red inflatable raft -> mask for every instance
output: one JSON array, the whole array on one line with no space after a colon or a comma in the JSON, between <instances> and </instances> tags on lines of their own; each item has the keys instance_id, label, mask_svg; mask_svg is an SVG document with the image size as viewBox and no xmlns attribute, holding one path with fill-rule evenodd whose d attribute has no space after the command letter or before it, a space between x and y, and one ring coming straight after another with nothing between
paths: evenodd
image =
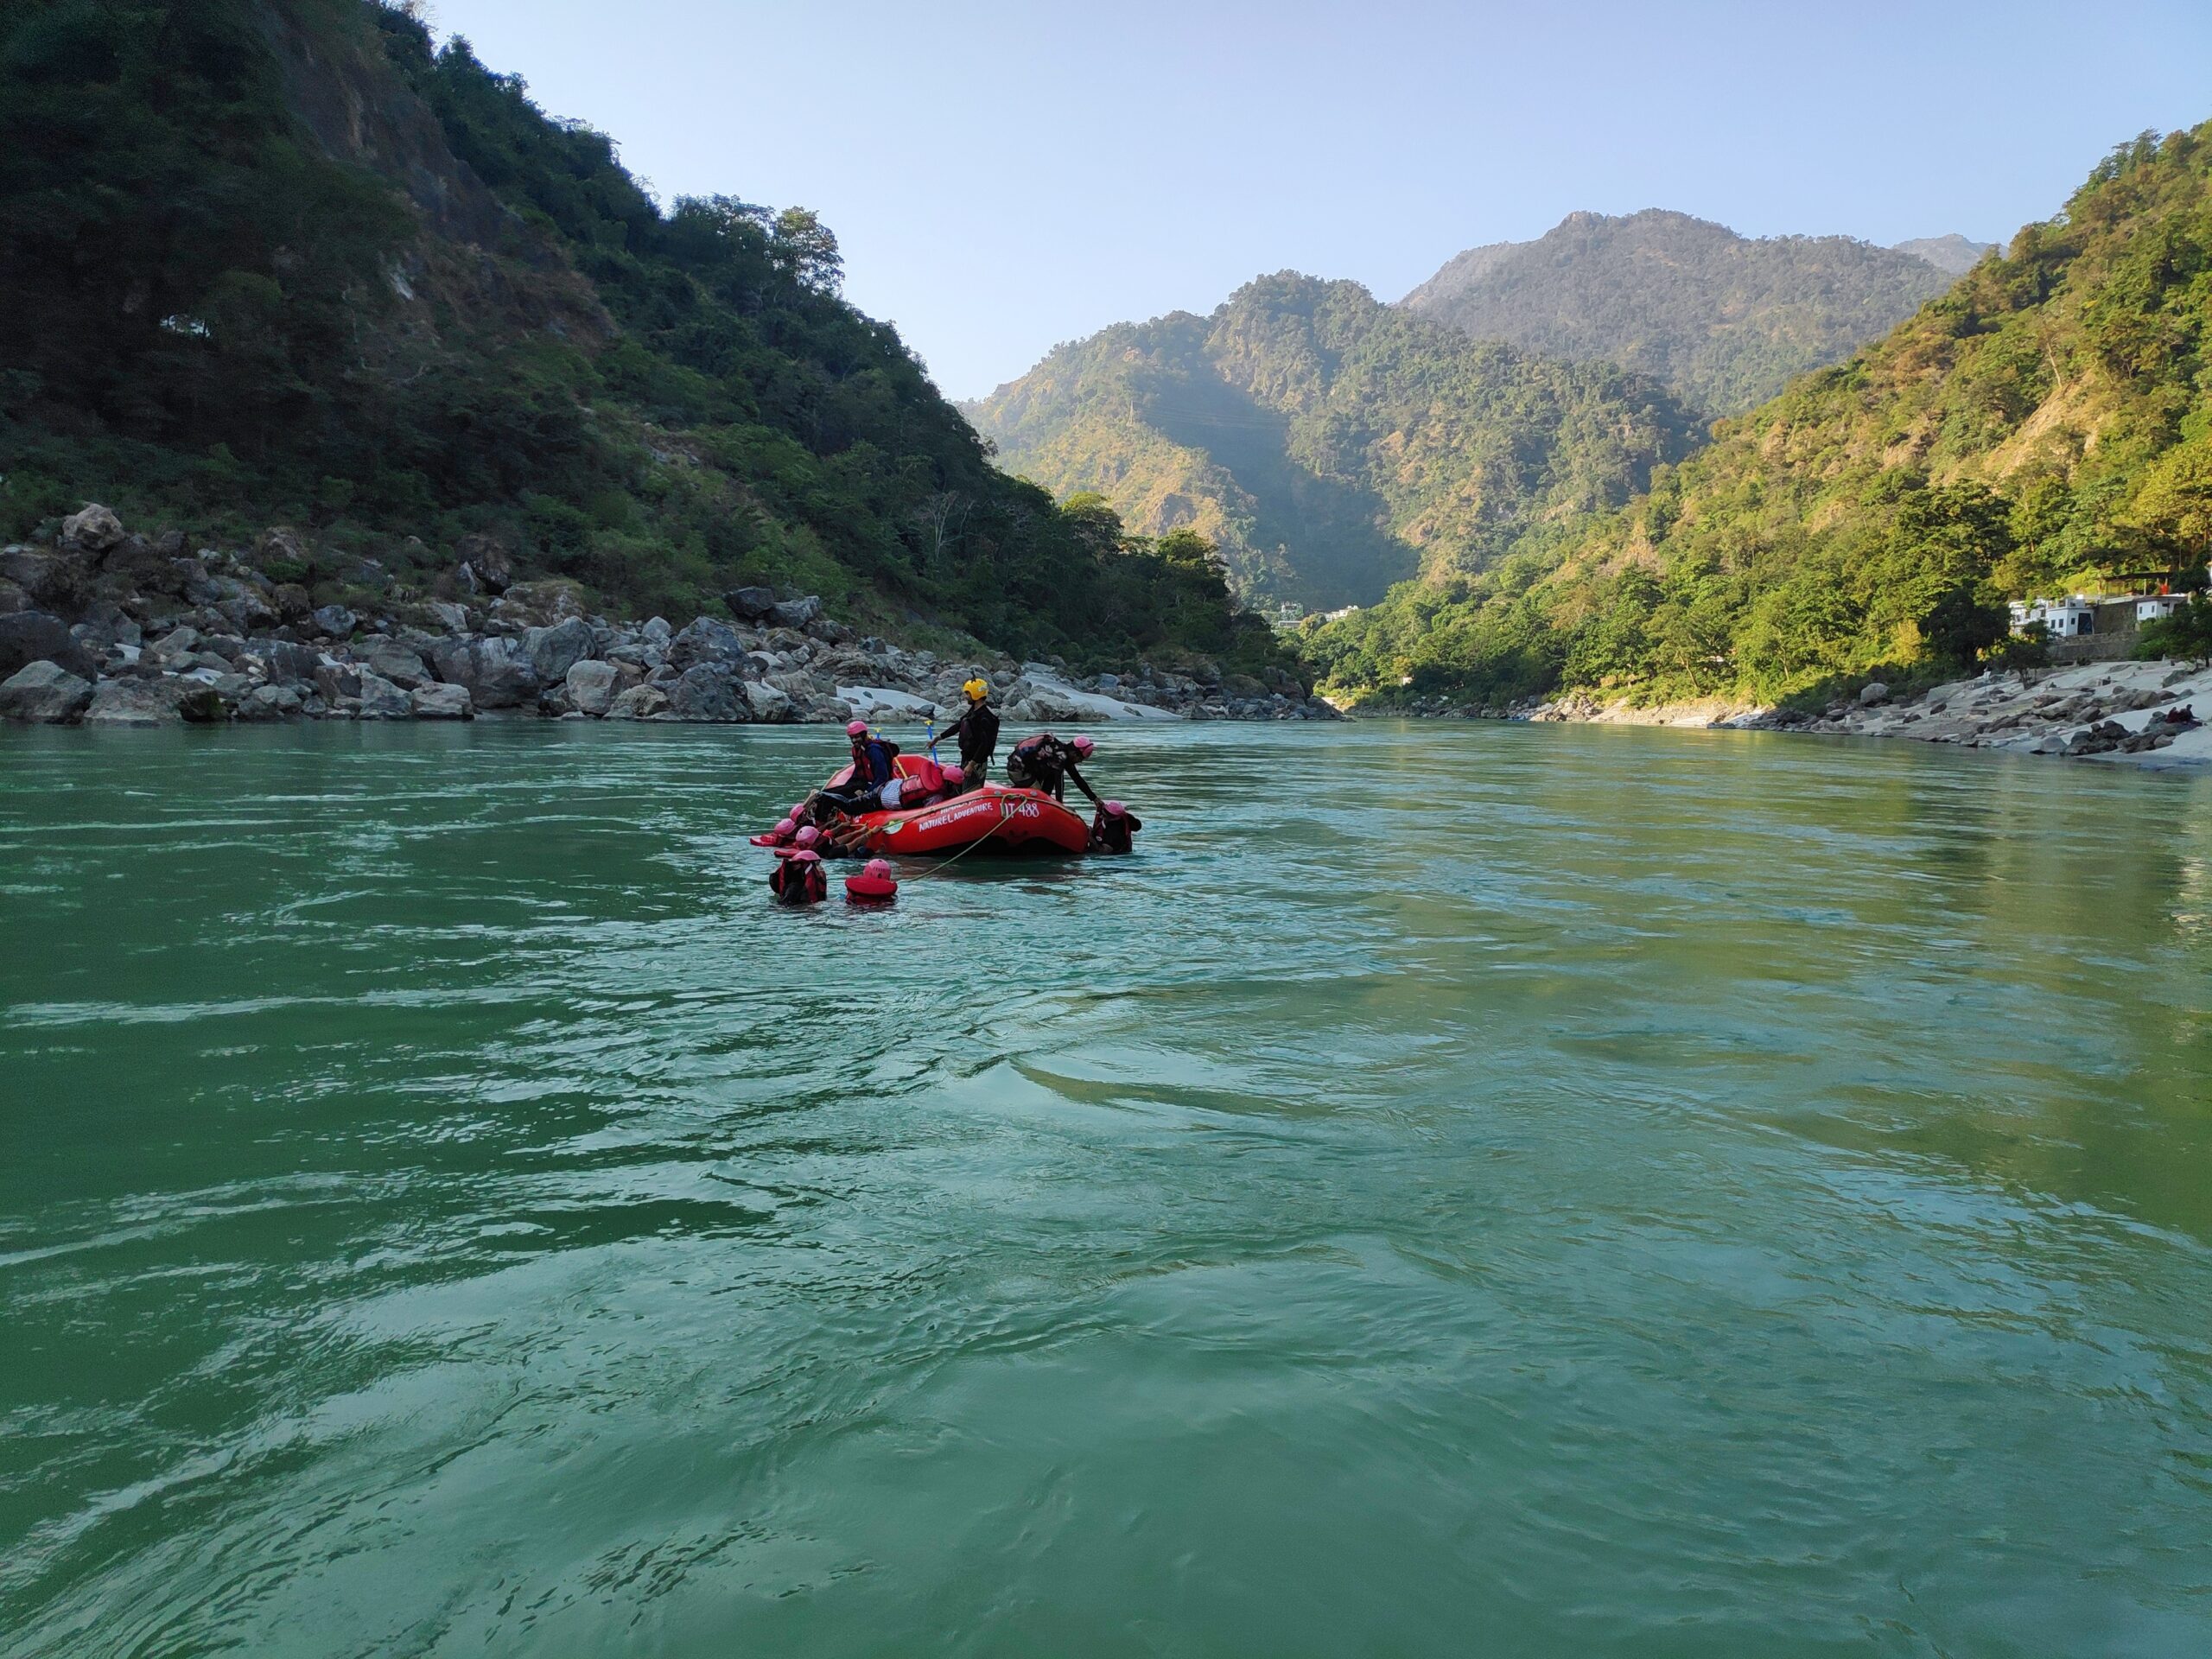
<instances>
[{"instance_id":1,"label":"red inflatable raft","mask_svg":"<svg viewBox=\"0 0 2212 1659\"><path fill-rule=\"evenodd\" d=\"M1045 791L988 783L950 800L899 810L881 810L858 815L854 821L867 832L858 849L872 855L931 855L953 853L988 840L1009 850L1084 853L1089 842L1089 823ZM924 755L899 755L893 763L900 776L918 778L934 787L942 777L935 763ZM832 777L828 786L836 787L850 776L849 766Z\"/></svg>"},{"instance_id":2,"label":"red inflatable raft","mask_svg":"<svg viewBox=\"0 0 2212 1659\"><path fill-rule=\"evenodd\" d=\"M1013 850L1052 850L1079 855L1086 849L1090 828L1084 819L1044 791L987 784L952 800L916 809L863 814L855 821L869 832L861 846L869 853L921 855L954 852L988 840Z\"/></svg>"}]
</instances>

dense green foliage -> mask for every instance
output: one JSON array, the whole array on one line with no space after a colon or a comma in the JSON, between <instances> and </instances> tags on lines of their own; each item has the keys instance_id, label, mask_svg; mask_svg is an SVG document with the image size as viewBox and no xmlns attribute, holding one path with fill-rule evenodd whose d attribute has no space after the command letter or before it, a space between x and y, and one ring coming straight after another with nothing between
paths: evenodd
<instances>
[{"instance_id":1,"label":"dense green foliage","mask_svg":"<svg viewBox=\"0 0 2212 1659\"><path fill-rule=\"evenodd\" d=\"M1726 693L1782 698L1874 672L1933 671L1990 640L1996 603L2108 575L2198 570L2212 546L2212 125L2126 144L2099 167L2056 219L2025 227L2011 245L1858 359L1805 378L1764 407L1717 429L1715 444L1685 464L1656 471L1648 493L1624 510L1523 541L1511 556L1470 581L1405 586L1376 609L1308 632L1310 660L1347 690L1395 696L1402 686L1488 702L1565 684L1614 688L1646 698Z\"/></svg>"},{"instance_id":2,"label":"dense green foliage","mask_svg":"<svg viewBox=\"0 0 2212 1659\"><path fill-rule=\"evenodd\" d=\"M621 606L687 612L747 582L807 588L894 629L927 618L1019 651L1102 658L1179 650L1263 659L1274 648L1261 626L1233 616L1217 569L1065 516L1041 490L1006 477L893 331L842 301L836 238L810 213L713 198L658 209L598 133L543 116L518 78L493 74L458 39L439 52L413 17L359 0L197 0L191 6L105 0L18 0L0 23L0 534L18 534L88 498L217 535L281 519L312 524L327 544L374 550L408 576L430 581L470 532L506 541L526 572L574 578Z\"/></svg>"},{"instance_id":3,"label":"dense green foliage","mask_svg":"<svg viewBox=\"0 0 2212 1659\"><path fill-rule=\"evenodd\" d=\"M1188 524L1219 543L1239 584L1251 595L1322 607L1375 600L1399 577L1477 570L1535 522L1622 503L1647 481L1653 465L1688 453L1695 425L1663 391L1608 365L1575 365L1531 359L1497 342L1477 342L1377 302L1359 285L1286 273L1250 283L1207 318L1181 313L1063 346L972 412L1007 467L1058 491L1098 490L1139 528L1154 533Z\"/></svg>"},{"instance_id":4,"label":"dense green foliage","mask_svg":"<svg viewBox=\"0 0 2212 1659\"><path fill-rule=\"evenodd\" d=\"M2171 616L2151 621L2144 626L2136 655L2148 658L2181 658L2198 662L2212 660L2212 595L2199 593L2191 594L2186 603Z\"/></svg>"},{"instance_id":5,"label":"dense green foliage","mask_svg":"<svg viewBox=\"0 0 2212 1659\"><path fill-rule=\"evenodd\" d=\"M1535 242L1494 245L1462 252L1401 302L1406 308L1478 338L1503 340L1525 351L1576 361L1610 360L1661 381L1692 406L1720 416L1742 412L1777 392L1796 374L1838 361L1885 332L1948 285L1951 276L1916 255L1834 236L1745 238L1723 226L1678 213L1649 210L1622 217L1577 212Z\"/></svg>"}]
</instances>

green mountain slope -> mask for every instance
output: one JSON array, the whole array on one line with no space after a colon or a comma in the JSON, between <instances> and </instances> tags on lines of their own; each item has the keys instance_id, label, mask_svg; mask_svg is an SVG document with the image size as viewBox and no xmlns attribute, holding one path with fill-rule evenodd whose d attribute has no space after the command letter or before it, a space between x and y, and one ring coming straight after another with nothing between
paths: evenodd
<instances>
[{"instance_id":1,"label":"green mountain slope","mask_svg":"<svg viewBox=\"0 0 2212 1659\"><path fill-rule=\"evenodd\" d=\"M1529 358L1497 342L1476 342L1380 303L1357 284L1284 273L1250 283L1206 318L1184 314L1116 327L1054 351L1032 372L969 410L1005 466L1058 493L1097 490L1137 529L1154 534L1189 524L1219 543L1238 586L1252 597L1323 608L1373 601L1399 578L1479 569L1529 524L1622 502L1647 481L1652 465L1688 453L1695 424L1665 391L1608 365L1573 365Z\"/></svg>"},{"instance_id":2,"label":"green mountain slope","mask_svg":"<svg viewBox=\"0 0 2212 1659\"><path fill-rule=\"evenodd\" d=\"M657 209L600 134L543 115L519 79L492 73L458 41L439 53L412 16L362 0L219 0L135 9L102 0L15 0L0 19L0 537L21 534L91 498L212 537L282 519L310 526L326 547L373 552L405 581L434 585L468 534L505 541L524 574L571 577L620 605L685 613L748 582L802 586L893 629L926 617L1015 650L1123 656L1165 643L1216 652L1249 642L1217 574L1068 521L1043 493L1004 476L893 332L842 301L836 239L809 214L715 198Z\"/></svg>"},{"instance_id":3,"label":"green mountain slope","mask_svg":"<svg viewBox=\"0 0 2212 1659\"><path fill-rule=\"evenodd\" d=\"M1462 252L1399 302L1408 310L1480 339L1503 340L1529 352L1578 361L1614 361L1667 385L1692 406L1717 414L1736 414L1777 393L1795 374L1838 361L1883 334L1949 284L1949 276L1923 257L1840 237L1742 238L1724 226L1681 213L1649 209L1622 217L1576 212L1535 242L1493 245Z\"/></svg>"},{"instance_id":4,"label":"green mountain slope","mask_svg":"<svg viewBox=\"0 0 2212 1659\"><path fill-rule=\"evenodd\" d=\"M1611 686L1648 697L1732 692L1783 697L1876 671L1915 672L1969 658L2003 629L1997 601L2063 587L2096 570L2202 571L2212 536L2212 126L2139 139L2107 158L2052 221L2033 225L1869 351L1807 378L1750 415L1719 427L1711 448L1656 475L1645 497L1543 543L1527 541L1497 570L1466 582L1404 586L1375 610L1308 633L1305 648L1341 688L1386 696L1433 692L1489 702L1559 685Z\"/></svg>"}]
</instances>

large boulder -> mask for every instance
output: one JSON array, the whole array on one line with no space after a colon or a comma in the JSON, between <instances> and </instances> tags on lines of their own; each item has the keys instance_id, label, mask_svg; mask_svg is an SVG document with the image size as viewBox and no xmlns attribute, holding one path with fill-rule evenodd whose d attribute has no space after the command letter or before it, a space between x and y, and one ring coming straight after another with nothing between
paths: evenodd
<instances>
[{"instance_id":1,"label":"large boulder","mask_svg":"<svg viewBox=\"0 0 2212 1659\"><path fill-rule=\"evenodd\" d=\"M548 626L570 617L581 617L585 613L584 595L579 585L565 578L515 584L490 607L494 620L526 627Z\"/></svg>"},{"instance_id":2,"label":"large boulder","mask_svg":"<svg viewBox=\"0 0 2212 1659\"><path fill-rule=\"evenodd\" d=\"M225 687L215 683L189 677L160 683L172 698L180 717L188 723L215 724L226 722L231 716L232 706L224 695Z\"/></svg>"},{"instance_id":3,"label":"large boulder","mask_svg":"<svg viewBox=\"0 0 2212 1659\"><path fill-rule=\"evenodd\" d=\"M415 689L410 695L410 709L416 718L426 720L468 720L474 718L474 709L472 697L467 688L454 684L428 683Z\"/></svg>"},{"instance_id":4,"label":"large boulder","mask_svg":"<svg viewBox=\"0 0 2212 1659\"><path fill-rule=\"evenodd\" d=\"M29 604L5 608L34 608L58 614L73 616L80 613L89 597L90 576L83 554L45 551L19 545L0 550L0 577L22 589Z\"/></svg>"},{"instance_id":5,"label":"large boulder","mask_svg":"<svg viewBox=\"0 0 2212 1659\"><path fill-rule=\"evenodd\" d=\"M733 614L750 622L760 622L770 617L779 603L772 591L766 587L753 586L737 588L724 594L725 602Z\"/></svg>"},{"instance_id":6,"label":"large boulder","mask_svg":"<svg viewBox=\"0 0 2212 1659\"><path fill-rule=\"evenodd\" d=\"M296 717L302 711L304 701L299 690L290 685L264 684L251 688L238 702L235 717L243 721L264 721Z\"/></svg>"},{"instance_id":7,"label":"large boulder","mask_svg":"<svg viewBox=\"0 0 2212 1659\"><path fill-rule=\"evenodd\" d=\"M333 604L315 609L310 620L316 629L332 637L342 639L351 635L357 626L358 620L354 613L341 605Z\"/></svg>"},{"instance_id":8,"label":"large boulder","mask_svg":"<svg viewBox=\"0 0 2212 1659\"><path fill-rule=\"evenodd\" d=\"M572 666L593 655L596 642L593 627L582 617L569 617L549 626L530 628L524 637L524 646L540 683L548 686L564 680Z\"/></svg>"},{"instance_id":9,"label":"large boulder","mask_svg":"<svg viewBox=\"0 0 2212 1659\"><path fill-rule=\"evenodd\" d=\"M769 613L769 620L774 626L800 630L823 617L823 602L817 595L807 595L801 598L777 604Z\"/></svg>"},{"instance_id":10,"label":"large boulder","mask_svg":"<svg viewBox=\"0 0 2212 1659\"><path fill-rule=\"evenodd\" d=\"M669 660L681 671L702 663L734 662L744 656L744 645L735 630L728 624L702 615L673 637L668 647Z\"/></svg>"},{"instance_id":11,"label":"large boulder","mask_svg":"<svg viewBox=\"0 0 2212 1659\"><path fill-rule=\"evenodd\" d=\"M270 681L296 684L314 682L322 664L321 652L316 648L293 641L266 639L253 642L247 651L245 661L257 660Z\"/></svg>"},{"instance_id":12,"label":"large boulder","mask_svg":"<svg viewBox=\"0 0 2212 1659\"><path fill-rule=\"evenodd\" d=\"M103 681L98 685L83 716L83 723L89 726L147 727L176 724L182 719L175 692L170 689L176 682L151 679L133 678Z\"/></svg>"},{"instance_id":13,"label":"large boulder","mask_svg":"<svg viewBox=\"0 0 2212 1659\"><path fill-rule=\"evenodd\" d=\"M764 681L742 683L740 690L753 721L762 723L789 723L797 718L797 709L793 700L786 692Z\"/></svg>"},{"instance_id":14,"label":"large boulder","mask_svg":"<svg viewBox=\"0 0 2212 1659\"><path fill-rule=\"evenodd\" d=\"M50 661L42 659L26 665L0 684L0 718L31 723L62 724L73 722L82 715L93 696L93 683L65 670Z\"/></svg>"},{"instance_id":15,"label":"large boulder","mask_svg":"<svg viewBox=\"0 0 2212 1659\"><path fill-rule=\"evenodd\" d=\"M656 718L667 712L671 700L658 686L641 684L621 693L614 698L608 709L607 717L613 720L640 720Z\"/></svg>"},{"instance_id":16,"label":"large boulder","mask_svg":"<svg viewBox=\"0 0 2212 1659\"><path fill-rule=\"evenodd\" d=\"M728 674L702 663L685 671L676 683L671 698L671 711L679 721L709 722L734 722L747 718L747 713Z\"/></svg>"},{"instance_id":17,"label":"large boulder","mask_svg":"<svg viewBox=\"0 0 2212 1659\"><path fill-rule=\"evenodd\" d=\"M362 672L356 665L331 662L318 663L313 677L318 694L327 702L334 705L341 701L358 698L360 694Z\"/></svg>"},{"instance_id":18,"label":"large boulder","mask_svg":"<svg viewBox=\"0 0 2212 1659\"><path fill-rule=\"evenodd\" d=\"M577 710L587 715L605 717L617 694L618 671L611 663L589 659L575 663L568 669L565 678L570 704Z\"/></svg>"},{"instance_id":19,"label":"large boulder","mask_svg":"<svg viewBox=\"0 0 2212 1659\"><path fill-rule=\"evenodd\" d=\"M412 717L413 708L406 690L372 671L363 670L359 675L359 718L365 720L397 720Z\"/></svg>"},{"instance_id":20,"label":"large boulder","mask_svg":"<svg viewBox=\"0 0 2212 1659\"><path fill-rule=\"evenodd\" d=\"M352 654L356 663L403 690L411 690L431 681L433 677L421 657L397 641L385 636L372 636L353 645Z\"/></svg>"},{"instance_id":21,"label":"large boulder","mask_svg":"<svg viewBox=\"0 0 2212 1659\"><path fill-rule=\"evenodd\" d=\"M60 537L63 543L95 554L104 553L124 540L126 532L118 515L106 506L98 504L87 504L82 510L62 519Z\"/></svg>"},{"instance_id":22,"label":"large boulder","mask_svg":"<svg viewBox=\"0 0 2212 1659\"><path fill-rule=\"evenodd\" d=\"M229 582L240 590L217 601L212 608L226 619L239 634L251 634L277 626L282 620L279 611L257 590L244 583Z\"/></svg>"},{"instance_id":23,"label":"large boulder","mask_svg":"<svg viewBox=\"0 0 2212 1659\"><path fill-rule=\"evenodd\" d=\"M535 704L540 687L536 671L521 643L505 637L493 636L477 639L452 639L433 647L432 656L441 680L468 688L477 710L494 709Z\"/></svg>"},{"instance_id":24,"label":"large boulder","mask_svg":"<svg viewBox=\"0 0 2212 1659\"><path fill-rule=\"evenodd\" d=\"M479 533L462 537L454 549L461 563L457 575L463 587L471 592L480 592L497 596L505 592L513 581L512 560L505 550L491 537Z\"/></svg>"},{"instance_id":25,"label":"large boulder","mask_svg":"<svg viewBox=\"0 0 2212 1659\"><path fill-rule=\"evenodd\" d=\"M294 527L280 525L265 530L254 543L254 563L277 582L299 582L312 574L313 556L304 536Z\"/></svg>"},{"instance_id":26,"label":"large boulder","mask_svg":"<svg viewBox=\"0 0 2212 1659\"><path fill-rule=\"evenodd\" d=\"M0 614L0 679L10 677L31 662L49 660L80 679L90 681L98 677L97 666L59 617L35 609Z\"/></svg>"}]
</instances>

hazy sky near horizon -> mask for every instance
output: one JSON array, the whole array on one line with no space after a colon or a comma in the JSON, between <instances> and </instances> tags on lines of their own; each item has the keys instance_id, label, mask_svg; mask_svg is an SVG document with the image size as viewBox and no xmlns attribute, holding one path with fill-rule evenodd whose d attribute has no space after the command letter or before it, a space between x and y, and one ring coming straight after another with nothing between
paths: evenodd
<instances>
[{"instance_id":1,"label":"hazy sky near horizon","mask_svg":"<svg viewBox=\"0 0 2212 1659\"><path fill-rule=\"evenodd\" d=\"M467 36L490 67L524 75L541 107L614 136L626 163L662 195L717 194L817 209L841 238L854 302L896 323L949 393L975 397L1020 373L1055 342L1178 308L1205 312L1254 275L1287 268L1353 279L1394 300L1463 247L1538 236L1570 211L1674 207L1750 234L1845 233L1885 244L1954 230L1987 242L2054 212L2102 153L2137 132L2212 118L2212 3L2190 0L2101 5L1986 3L1491 4L1130 0L1109 7L959 1L782 4L734 0L433 0L436 27Z\"/></svg>"}]
</instances>

